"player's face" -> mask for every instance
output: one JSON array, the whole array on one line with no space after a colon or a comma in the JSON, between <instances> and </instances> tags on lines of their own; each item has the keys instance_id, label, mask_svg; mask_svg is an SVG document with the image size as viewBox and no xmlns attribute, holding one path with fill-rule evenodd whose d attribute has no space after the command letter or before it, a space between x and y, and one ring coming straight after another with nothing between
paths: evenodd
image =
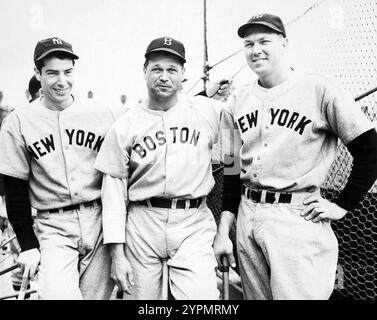
<instances>
[{"instance_id":1,"label":"player's face","mask_svg":"<svg viewBox=\"0 0 377 320\"><path fill-rule=\"evenodd\" d=\"M279 65L285 52L285 49L287 45L287 41L282 35L272 32L267 28L263 26L254 26L245 33L244 42L244 51L248 65L259 77L263 77L268 76L279 70Z\"/></svg>"},{"instance_id":2,"label":"player's face","mask_svg":"<svg viewBox=\"0 0 377 320\"><path fill-rule=\"evenodd\" d=\"M180 64L179 60L172 55L169 55L157 53L151 55L148 64L146 68L144 68L144 73L148 90L150 94L159 99L168 99L176 95L181 88L181 83L183 79L184 71L184 67Z\"/></svg>"},{"instance_id":3,"label":"player's face","mask_svg":"<svg viewBox=\"0 0 377 320\"><path fill-rule=\"evenodd\" d=\"M58 106L65 106L70 104L72 100L71 93L72 88L74 80L74 67L72 59L61 59L54 57L50 59L46 59L42 68L41 73L36 70L36 75L41 84L42 90L47 103Z\"/></svg>"}]
</instances>

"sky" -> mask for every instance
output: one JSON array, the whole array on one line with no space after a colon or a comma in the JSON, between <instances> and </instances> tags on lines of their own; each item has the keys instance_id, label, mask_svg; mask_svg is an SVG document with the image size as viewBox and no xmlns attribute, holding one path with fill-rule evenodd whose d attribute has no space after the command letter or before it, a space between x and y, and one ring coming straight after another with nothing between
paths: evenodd
<instances>
[{"instance_id":1,"label":"sky","mask_svg":"<svg viewBox=\"0 0 377 320\"><path fill-rule=\"evenodd\" d=\"M71 43L76 54L80 57L75 68L76 79L74 93L81 97L86 97L88 90L93 91L95 99L108 104L119 103L121 94L127 94L128 103L133 103L146 96L146 88L142 70L145 50L152 39L163 36L170 36L184 43L186 50L186 69L184 91L194 94L203 89L203 81L198 81L203 74L204 50L204 0L67 0L63 1L51 0L0 0L0 90L4 92L4 103L17 107L27 102L25 92L29 80L33 74L33 54L36 43L42 39L57 36ZM241 0L207 0L207 34L209 65L211 66L241 49L241 40L237 35L237 28L255 14L265 12L278 14L285 23L295 18L318 0L265 0L261 1ZM210 79L215 80L223 76L232 76L246 63L242 51L211 70ZM243 68L234 79L235 84L249 81L255 75L247 68Z\"/></svg>"}]
</instances>

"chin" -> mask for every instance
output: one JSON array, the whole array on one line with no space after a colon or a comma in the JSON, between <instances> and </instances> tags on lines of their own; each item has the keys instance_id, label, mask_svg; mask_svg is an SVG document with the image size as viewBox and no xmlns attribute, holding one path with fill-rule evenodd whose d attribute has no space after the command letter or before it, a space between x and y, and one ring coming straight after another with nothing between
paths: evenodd
<instances>
[{"instance_id":1,"label":"chin","mask_svg":"<svg viewBox=\"0 0 377 320\"><path fill-rule=\"evenodd\" d=\"M156 90L155 93L156 96L162 98L168 98L174 95L174 92L170 91L164 91Z\"/></svg>"}]
</instances>

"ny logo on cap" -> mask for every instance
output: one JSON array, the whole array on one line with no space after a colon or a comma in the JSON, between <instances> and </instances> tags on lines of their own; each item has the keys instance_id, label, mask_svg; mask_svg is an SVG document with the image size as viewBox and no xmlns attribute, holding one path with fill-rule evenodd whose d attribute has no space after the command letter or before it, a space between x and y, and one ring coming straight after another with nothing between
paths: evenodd
<instances>
[{"instance_id":1,"label":"ny logo on cap","mask_svg":"<svg viewBox=\"0 0 377 320\"><path fill-rule=\"evenodd\" d=\"M253 19L254 20L255 19L259 19L263 18L264 15L262 14L257 14L259 15L255 15L250 18L250 20Z\"/></svg>"},{"instance_id":2,"label":"ny logo on cap","mask_svg":"<svg viewBox=\"0 0 377 320\"><path fill-rule=\"evenodd\" d=\"M52 38L52 42L55 44L60 44L61 45L62 44L62 40L58 38Z\"/></svg>"},{"instance_id":3,"label":"ny logo on cap","mask_svg":"<svg viewBox=\"0 0 377 320\"><path fill-rule=\"evenodd\" d=\"M164 45L168 45L168 46L172 45L172 39L170 38L164 38Z\"/></svg>"}]
</instances>

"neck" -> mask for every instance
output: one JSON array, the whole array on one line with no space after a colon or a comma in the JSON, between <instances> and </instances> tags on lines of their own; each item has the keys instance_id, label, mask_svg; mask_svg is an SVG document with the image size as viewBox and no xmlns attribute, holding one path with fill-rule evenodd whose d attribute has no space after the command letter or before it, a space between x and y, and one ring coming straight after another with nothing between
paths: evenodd
<instances>
[{"instance_id":1,"label":"neck","mask_svg":"<svg viewBox=\"0 0 377 320\"><path fill-rule=\"evenodd\" d=\"M292 68L288 66L285 66L281 68L277 68L274 72L267 75L264 75L260 76L258 81L260 85L264 87L265 88L271 88L276 86L284 82L288 79L289 79L293 72L294 72Z\"/></svg>"},{"instance_id":2,"label":"neck","mask_svg":"<svg viewBox=\"0 0 377 320\"><path fill-rule=\"evenodd\" d=\"M74 98L71 94L69 98L70 99L65 100L60 103L50 101L49 99L44 96L43 102L46 107L51 110L62 111L64 110L72 104L74 100Z\"/></svg>"},{"instance_id":3,"label":"neck","mask_svg":"<svg viewBox=\"0 0 377 320\"><path fill-rule=\"evenodd\" d=\"M167 98L166 99L149 95L149 96L146 101L146 106L151 109L154 110L166 111L168 110L176 104L178 100L178 96L177 95Z\"/></svg>"}]
</instances>

